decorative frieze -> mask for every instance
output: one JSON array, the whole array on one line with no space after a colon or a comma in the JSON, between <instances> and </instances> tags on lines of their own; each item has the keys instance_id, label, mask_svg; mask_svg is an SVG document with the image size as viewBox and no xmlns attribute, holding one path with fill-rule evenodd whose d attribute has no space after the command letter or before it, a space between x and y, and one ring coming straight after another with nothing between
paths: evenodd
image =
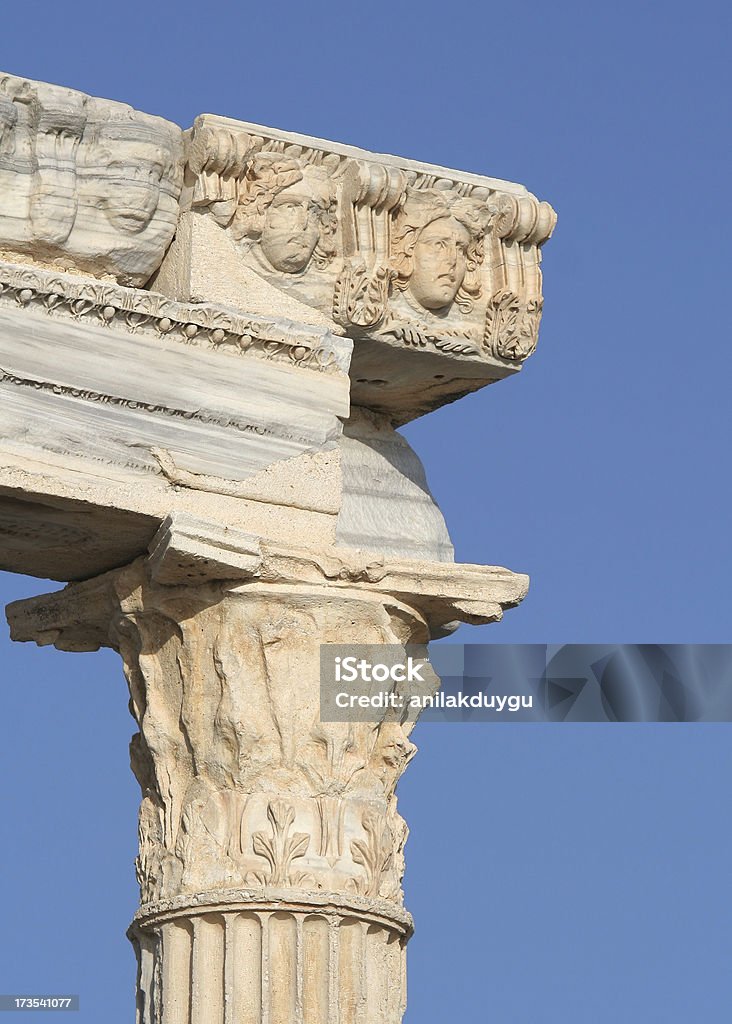
<instances>
[{"instance_id":1,"label":"decorative frieze","mask_svg":"<svg viewBox=\"0 0 732 1024\"><path fill-rule=\"evenodd\" d=\"M180 299L210 293L241 308L259 297L289 310L294 301L304 310L299 318L337 325L356 341L351 371L354 402L381 411L399 423L517 371L535 347L542 305L539 249L554 228L555 212L518 185L401 159L373 154L351 147L204 114L191 129L178 235L155 279L155 288ZM511 322L497 312L509 293L518 309ZM220 280L221 266L227 268L225 283Z\"/></svg>"},{"instance_id":2,"label":"decorative frieze","mask_svg":"<svg viewBox=\"0 0 732 1024\"><path fill-rule=\"evenodd\" d=\"M366 336L403 347L414 346L458 356L520 362L528 353L521 346L492 343L491 328L495 296L510 288L523 304L538 304L541 296L538 249L554 228L554 212L520 186L364 152L349 147L203 114L192 129L183 207L209 215L232 239L232 255L271 284L328 313L355 337Z\"/></svg>"}]
</instances>

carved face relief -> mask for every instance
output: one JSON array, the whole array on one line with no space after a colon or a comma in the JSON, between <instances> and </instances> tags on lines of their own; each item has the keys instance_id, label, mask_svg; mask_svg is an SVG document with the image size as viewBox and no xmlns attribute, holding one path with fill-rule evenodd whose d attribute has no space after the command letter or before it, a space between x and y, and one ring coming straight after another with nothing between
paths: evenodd
<instances>
[{"instance_id":1,"label":"carved face relief","mask_svg":"<svg viewBox=\"0 0 732 1024\"><path fill-rule=\"evenodd\" d=\"M123 104L100 99L60 87L0 76L0 245L11 251L38 253L67 269L80 269L93 275L112 275L122 285L142 285L159 265L173 236L179 212L178 202L183 178L183 133L176 125Z\"/></svg>"},{"instance_id":2,"label":"carved face relief","mask_svg":"<svg viewBox=\"0 0 732 1024\"><path fill-rule=\"evenodd\" d=\"M230 226L234 239L242 241L244 252L253 251L265 273L271 268L281 273L294 275L306 270L312 262L321 270L335 255L334 238L337 226L335 189L326 169L302 164L292 156L266 152L254 154L240 188L238 207Z\"/></svg>"},{"instance_id":3,"label":"carved face relief","mask_svg":"<svg viewBox=\"0 0 732 1024\"><path fill-rule=\"evenodd\" d=\"M78 187L78 213L68 243L70 251L80 260L101 269L100 240L104 239L108 251L107 268L121 283L136 286L144 282L157 267L174 234L179 210L178 199L182 182L182 134L176 126L150 115L144 115L122 105L89 100L87 104L88 120L79 148L77 163Z\"/></svg>"},{"instance_id":4,"label":"carved face relief","mask_svg":"<svg viewBox=\"0 0 732 1024\"><path fill-rule=\"evenodd\" d=\"M318 243L320 232L320 212L309 195L303 194L296 184L280 192L268 207L265 217L260 242L262 253L274 268L285 273L298 273L308 265Z\"/></svg>"},{"instance_id":5,"label":"carved face relief","mask_svg":"<svg viewBox=\"0 0 732 1024\"><path fill-rule=\"evenodd\" d=\"M177 202L182 181L182 134L177 127L154 116L140 113L125 105L90 98L86 103L87 122L78 152L79 212L75 234L70 241L85 255L94 249L96 232L109 236L111 227L116 238L117 253L122 255L125 266L118 269L143 273L142 266L152 259L152 250L167 245L174 230L178 212Z\"/></svg>"},{"instance_id":6,"label":"carved face relief","mask_svg":"<svg viewBox=\"0 0 732 1024\"><path fill-rule=\"evenodd\" d=\"M89 182L89 191L95 193L97 207L102 210L108 220L115 228L128 234L138 234L149 224L158 207L161 181L164 170L165 155L164 150L149 144L118 141L115 142L112 158L101 166L94 167Z\"/></svg>"},{"instance_id":7,"label":"carved face relief","mask_svg":"<svg viewBox=\"0 0 732 1024\"><path fill-rule=\"evenodd\" d=\"M452 217L443 217L429 223L420 231L413 251L413 267L409 287L414 298L425 308L431 310L440 310L453 302L464 281L467 268L467 256L470 237L467 228Z\"/></svg>"},{"instance_id":8,"label":"carved face relief","mask_svg":"<svg viewBox=\"0 0 732 1024\"><path fill-rule=\"evenodd\" d=\"M471 312L474 300L481 292L481 268L484 252L483 242L489 219L489 211L482 200L462 197L449 190L407 188L406 198L396 216L391 241L391 268L395 274L395 289L404 293L409 305L419 316L419 308L441 316L452 312L453 302L463 316Z\"/></svg>"}]
</instances>

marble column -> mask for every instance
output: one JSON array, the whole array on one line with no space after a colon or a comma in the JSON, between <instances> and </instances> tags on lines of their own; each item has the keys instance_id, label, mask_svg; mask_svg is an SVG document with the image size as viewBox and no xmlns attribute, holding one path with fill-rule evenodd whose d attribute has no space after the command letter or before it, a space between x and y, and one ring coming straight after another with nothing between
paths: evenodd
<instances>
[{"instance_id":1,"label":"marble column","mask_svg":"<svg viewBox=\"0 0 732 1024\"><path fill-rule=\"evenodd\" d=\"M129 687L130 709L139 728L131 743L131 764L141 788L137 871L142 903L129 932L138 957L138 1024L399 1024L405 1007L405 947L413 926L401 892L407 826L397 810L396 785L416 751L408 736L414 720L386 715L371 723L321 721L321 644L390 644L424 652L429 637L460 617L490 621L524 596L526 578L503 571L438 563L349 561L344 552L319 555L227 531L227 552L214 561L206 557L220 536L207 534L206 525L178 515L163 525L146 558L55 594L18 603L8 608L13 636L76 651L106 645L120 653Z\"/></svg>"}]
</instances>

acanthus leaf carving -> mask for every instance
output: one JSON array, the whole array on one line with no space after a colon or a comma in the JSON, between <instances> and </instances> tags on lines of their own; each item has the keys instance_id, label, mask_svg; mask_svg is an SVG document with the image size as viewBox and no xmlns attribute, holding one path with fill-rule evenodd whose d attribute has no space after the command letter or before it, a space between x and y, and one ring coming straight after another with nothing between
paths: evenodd
<instances>
[{"instance_id":1,"label":"acanthus leaf carving","mask_svg":"<svg viewBox=\"0 0 732 1024\"><path fill-rule=\"evenodd\" d=\"M492 296L486 311L484 345L491 355L508 360L521 361L533 353L536 347L543 304L542 298L535 298L523 303L516 293L508 289L501 289Z\"/></svg>"},{"instance_id":2,"label":"acanthus leaf carving","mask_svg":"<svg viewBox=\"0 0 732 1024\"><path fill-rule=\"evenodd\" d=\"M131 760L142 791L137 872L144 900L165 899L184 893L241 886L282 888L313 887L322 891L351 892L359 866L371 879L358 882L362 893L374 890L373 870L389 876L381 888L400 903L398 861L389 860L389 842L395 855L401 820L396 811L395 785L415 750L407 738L408 727L392 721L328 723L312 717L320 684L320 642L341 642L366 635L376 642L399 643L425 628L420 617L391 598L366 593L324 601L324 588L335 584L321 573L319 585L305 582L283 602L275 586L283 573L267 569L232 589L232 582L156 583L141 561L114 573L113 600L119 603L110 637L123 655L131 694L130 708L141 730L131 745ZM364 837L354 837L351 829L365 817ZM306 558L300 570L307 582L314 567ZM366 580L348 587L375 586Z\"/></svg>"},{"instance_id":3,"label":"acanthus leaf carving","mask_svg":"<svg viewBox=\"0 0 732 1024\"><path fill-rule=\"evenodd\" d=\"M378 897L383 877L391 866L394 850L393 836L383 817L377 813L368 810L362 816L362 825L366 835L366 840L352 840L351 845L351 854L354 862L364 868L365 876L354 880L356 891L365 896L372 898Z\"/></svg>"},{"instance_id":4,"label":"acanthus leaf carving","mask_svg":"<svg viewBox=\"0 0 732 1024\"><path fill-rule=\"evenodd\" d=\"M389 319L377 333L378 337L391 337L407 346L416 347L423 347L432 346L439 351L455 354L479 354L479 349L472 337L451 332L446 332L439 334L432 333L429 327L419 323Z\"/></svg>"},{"instance_id":5,"label":"acanthus leaf carving","mask_svg":"<svg viewBox=\"0 0 732 1024\"><path fill-rule=\"evenodd\" d=\"M334 318L336 322L347 327L373 328L382 322L386 314L391 285L397 273L382 264L369 273L364 263L355 264L347 260L340 276L336 281L334 292Z\"/></svg>"},{"instance_id":6,"label":"acanthus leaf carving","mask_svg":"<svg viewBox=\"0 0 732 1024\"><path fill-rule=\"evenodd\" d=\"M348 789L354 777L366 766L368 758L359 748L355 735L353 723L324 723L317 720L313 725L310 735L312 743L307 749L309 756L300 761L300 768L313 783L320 797L342 796Z\"/></svg>"},{"instance_id":7,"label":"acanthus leaf carving","mask_svg":"<svg viewBox=\"0 0 732 1024\"><path fill-rule=\"evenodd\" d=\"M306 833L289 833L295 819L295 809L283 800L274 800L268 804L267 815L270 823L272 834L257 831L252 838L253 850L259 856L265 859L269 865L269 873L264 876L264 883L274 887L299 884L303 879L303 874L291 872L292 862L304 856L310 842L310 836Z\"/></svg>"}]
</instances>

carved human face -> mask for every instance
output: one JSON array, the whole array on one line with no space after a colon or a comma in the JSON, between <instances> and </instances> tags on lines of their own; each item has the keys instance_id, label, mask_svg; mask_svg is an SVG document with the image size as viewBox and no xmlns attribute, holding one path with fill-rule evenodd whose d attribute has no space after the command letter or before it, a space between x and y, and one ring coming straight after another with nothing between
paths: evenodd
<instances>
[{"instance_id":1,"label":"carved human face","mask_svg":"<svg viewBox=\"0 0 732 1024\"><path fill-rule=\"evenodd\" d=\"M453 302L463 282L467 267L467 252L470 239L468 229L452 217L443 217L426 225L419 234L413 253L413 267L409 285L412 295L425 308L431 310L442 309Z\"/></svg>"},{"instance_id":2,"label":"carved human face","mask_svg":"<svg viewBox=\"0 0 732 1024\"><path fill-rule=\"evenodd\" d=\"M100 171L98 180L94 183L98 206L115 228L128 234L136 234L144 230L150 222L158 206L160 195L160 185L163 173L163 152L154 146L116 141L114 147L114 156Z\"/></svg>"},{"instance_id":3,"label":"carved human face","mask_svg":"<svg viewBox=\"0 0 732 1024\"><path fill-rule=\"evenodd\" d=\"M319 239L319 226L317 210L312 199L293 187L279 193L268 208L260 240L261 249L265 257L274 268L286 273L296 273L304 269L310 261Z\"/></svg>"}]
</instances>

